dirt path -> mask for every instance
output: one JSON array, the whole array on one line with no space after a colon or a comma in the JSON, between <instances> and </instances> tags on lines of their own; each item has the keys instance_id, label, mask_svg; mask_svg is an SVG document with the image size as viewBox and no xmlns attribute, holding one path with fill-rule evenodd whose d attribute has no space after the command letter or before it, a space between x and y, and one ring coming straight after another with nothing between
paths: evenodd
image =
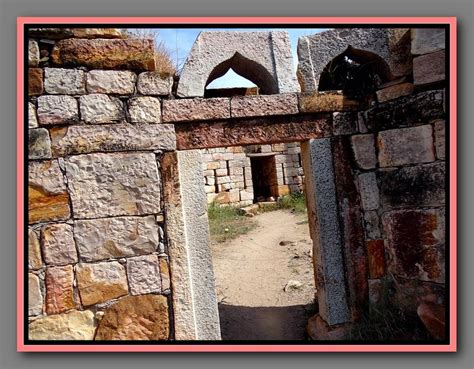
<instances>
[{"instance_id":1,"label":"dirt path","mask_svg":"<svg viewBox=\"0 0 474 369\"><path fill-rule=\"evenodd\" d=\"M294 214L287 210L279 210L260 214L253 218L258 222L258 227L251 232L226 243L212 245L212 252L221 324L222 338L240 340L300 340L305 338L305 327L307 319L314 311L314 295L315 291L312 264L310 252L312 246L305 214ZM295 281L293 288L286 285L291 281Z\"/></svg>"}]
</instances>

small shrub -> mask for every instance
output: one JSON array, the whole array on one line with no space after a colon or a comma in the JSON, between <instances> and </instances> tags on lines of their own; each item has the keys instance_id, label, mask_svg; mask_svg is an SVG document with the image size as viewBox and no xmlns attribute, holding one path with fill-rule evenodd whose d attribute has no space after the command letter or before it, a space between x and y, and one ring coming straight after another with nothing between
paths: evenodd
<instances>
[{"instance_id":1,"label":"small shrub","mask_svg":"<svg viewBox=\"0 0 474 369\"><path fill-rule=\"evenodd\" d=\"M220 243L233 239L256 228L257 224L253 219L245 216L243 211L238 208L231 206L225 206L215 203L211 203L208 208L208 214L210 234L212 241Z\"/></svg>"},{"instance_id":2,"label":"small shrub","mask_svg":"<svg viewBox=\"0 0 474 369\"><path fill-rule=\"evenodd\" d=\"M307 210L306 206L306 202L304 193L300 192L296 192L291 194L280 197L277 202L278 208L283 209L290 209L297 213L305 213Z\"/></svg>"}]
</instances>

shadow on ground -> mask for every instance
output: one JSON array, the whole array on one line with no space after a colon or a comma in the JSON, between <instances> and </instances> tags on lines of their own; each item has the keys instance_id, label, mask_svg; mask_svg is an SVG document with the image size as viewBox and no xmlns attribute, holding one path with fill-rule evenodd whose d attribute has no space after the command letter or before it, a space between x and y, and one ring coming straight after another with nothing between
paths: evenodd
<instances>
[{"instance_id":1,"label":"shadow on ground","mask_svg":"<svg viewBox=\"0 0 474 369\"><path fill-rule=\"evenodd\" d=\"M308 319L316 313L316 309L315 304L287 306L254 307L242 306L237 306L220 303L219 310L222 340L302 340L306 339L306 324Z\"/></svg>"}]
</instances>

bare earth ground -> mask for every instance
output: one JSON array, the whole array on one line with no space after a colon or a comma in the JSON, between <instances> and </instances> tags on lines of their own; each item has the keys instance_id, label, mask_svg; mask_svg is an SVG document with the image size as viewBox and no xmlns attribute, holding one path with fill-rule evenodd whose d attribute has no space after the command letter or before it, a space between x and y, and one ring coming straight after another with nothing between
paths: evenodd
<instances>
[{"instance_id":1,"label":"bare earth ground","mask_svg":"<svg viewBox=\"0 0 474 369\"><path fill-rule=\"evenodd\" d=\"M305 340L305 329L307 320L315 311L314 296L315 292L311 252L312 245L309 233L306 214L294 214L287 210L278 210L258 215L254 217L258 224L257 228L226 243L216 243L212 245L212 253L221 325L222 338L229 340ZM301 286L284 290L289 281L301 282Z\"/></svg>"}]
</instances>

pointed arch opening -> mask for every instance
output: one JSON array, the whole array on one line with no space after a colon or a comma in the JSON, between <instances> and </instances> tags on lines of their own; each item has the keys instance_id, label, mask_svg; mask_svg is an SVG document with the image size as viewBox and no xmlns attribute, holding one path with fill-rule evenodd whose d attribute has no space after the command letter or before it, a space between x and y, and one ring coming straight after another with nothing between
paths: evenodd
<instances>
[{"instance_id":1,"label":"pointed arch opening","mask_svg":"<svg viewBox=\"0 0 474 369\"><path fill-rule=\"evenodd\" d=\"M277 83L267 69L258 63L236 52L232 57L216 65L209 75L205 85L206 91L207 92L207 87L215 80L223 76L231 69L237 74L250 81L258 87L259 94L276 94L279 92Z\"/></svg>"},{"instance_id":2,"label":"pointed arch opening","mask_svg":"<svg viewBox=\"0 0 474 369\"><path fill-rule=\"evenodd\" d=\"M319 82L319 91L343 90L347 95L360 96L366 96L373 93L380 85L394 79L388 65L382 57L372 52L355 48L349 45L345 51L334 58L328 63L321 74Z\"/></svg>"}]
</instances>

